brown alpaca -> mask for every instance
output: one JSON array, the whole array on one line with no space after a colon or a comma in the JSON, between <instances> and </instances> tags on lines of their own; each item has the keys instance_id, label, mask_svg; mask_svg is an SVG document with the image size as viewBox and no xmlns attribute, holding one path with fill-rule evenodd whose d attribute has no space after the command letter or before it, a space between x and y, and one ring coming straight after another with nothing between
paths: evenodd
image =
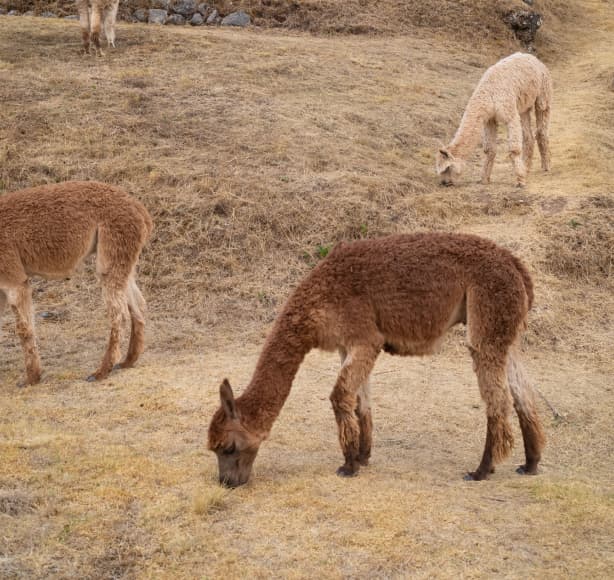
<instances>
[{"instance_id":1,"label":"brown alpaca","mask_svg":"<svg viewBox=\"0 0 614 580\"><path fill-rule=\"evenodd\" d=\"M518 186L524 186L532 162L534 141L531 124L531 110L535 111L537 129L536 136L541 157L542 169L547 172L550 168L550 156L548 140L549 119L552 96L552 82L547 67L531 54L515 53L492 66L486 71L469 100L459 127L452 141L436 154L436 169L443 185L452 185L455 178L461 174L465 161L476 147L481 137L486 157L481 180L483 184L489 183L496 153L497 123L505 123L508 129L508 145Z\"/></svg>"},{"instance_id":2,"label":"brown alpaca","mask_svg":"<svg viewBox=\"0 0 614 580\"><path fill-rule=\"evenodd\" d=\"M88 54L90 50L90 40L94 47L95 54L103 56L103 54L100 44L101 23L109 46L115 48L115 23L119 4L119 0L76 0L82 33L84 53Z\"/></svg>"},{"instance_id":3,"label":"brown alpaca","mask_svg":"<svg viewBox=\"0 0 614 580\"><path fill-rule=\"evenodd\" d=\"M432 354L449 328L458 323L467 324L469 346L482 397L486 403L487 429L485 448L480 466L466 478L484 480L511 450L513 442L509 418L512 402L519 417L527 460L517 471L535 475L545 441L531 388L522 371L517 345L533 300L532 282L523 264L508 251L480 237L458 234L433 233L395 236L340 244L303 280L284 305L265 344L253 376L244 393L235 400L229 383L225 379L220 388L221 408L214 414L209 429L209 448L217 454L220 482L233 487L247 482L260 444L267 437L288 395L294 377L305 355L313 348L340 351L343 364L330 397L337 423L345 462L337 471L342 476L356 475L360 465L367 465L370 456L372 424L369 396L369 376L380 351L403 356Z\"/></svg>"},{"instance_id":4,"label":"brown alpaca","mask_svg":"<svg viewBox=\"0 0 614 580\"><path fill-rule=\"evenodd\" d=\"M36 384L41 378L41 365L35 338L33 308L29 277L36 275L49 279L65 278L87 257L96 251L96 269L103 287L103 294L111 324L111 334L106 352L99 368L87 380L104 379L120 359L121 320L129 313L131 321L131 334L126 358L118 366L122 368L132 367L144 349L144 314L145 302L135 282L136 266L141 251L152 230L152 220L143 205L120 188L97 182L68 182L22 190L0 196L0 314L6 304L12 307L16 318L16 329L25 354L26 384Z\"/></svg>"}]
</instances>

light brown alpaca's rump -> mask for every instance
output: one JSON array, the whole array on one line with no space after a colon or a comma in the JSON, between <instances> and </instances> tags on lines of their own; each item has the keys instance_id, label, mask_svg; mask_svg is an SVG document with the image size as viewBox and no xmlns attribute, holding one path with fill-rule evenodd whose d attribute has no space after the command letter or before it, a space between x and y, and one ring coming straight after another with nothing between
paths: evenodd
<instances>
[{"instance_id":1,"label":"light brown alpaca's rump","mask_svg":"<svg viewBox=\"0 0 614 580\"><path fill-rule=\"evenodd\" d=\"M368 377L381 350L398 355L426 355L434 351L449 328L458 323L467 323L468 339L481 394L486 404L487 434L484 456L477 470L469 475L476 480L486 478L497 463L508 454L513 444L509 418L513 400L520 419L527 452L526 472L534 474L543 444L543 437L528 382L516 380L512 389L508 383L508 367L512 358L510 353L526 323L527 312L534 298L530 276L520 261L508 251L478 237L458 234L415 234L341 244L305 278L285 304L266 343L251 381L244 393L235 400L228 388L221 393L223 407L213 416L209 433L209 447L217 453L220 466L220 479L231 485L243 484L249 476L251 463L238 470L235 461L241 462L243 450L249 450L253 459L260 443L268 434L289 392L292 381L305 354L313 348L340 351L343 363L331 396L345 462L337 471L343 475L354 475L368 461L371 447L371 420ZM520 368L518 358L514 355L514 368ZM234 419L229 417L228 409L234 409Z\"/></svg>"},{"instance_id":2,"label":"light brown alpaca's rump","mask_svg":"<svg viewBox=\"0 0 614 580\"><path fill-rule=\"evenodd\" d=\"M67 277L89 254L96 253L96 269L103 287L103 294L111 324L111 333L107 350L99 368L89 379L101 379L107 376L120 356L119 349L122 318L129 314L131 321L131 334L126 358L119 366L128 368L136 362L144 347L144 315L145 303L135 281L136 265L141 251L153 228L152 220L143 205L120 188L96 182L69 182L28 189L0 196L0 311L3 302L11 306L16 318L16 328L24 350L26 363L26 384L32 384L40 381L41 367L35 338L33 311L29 278L36 275L51 279Z\"/></svg>"}]
</instances>

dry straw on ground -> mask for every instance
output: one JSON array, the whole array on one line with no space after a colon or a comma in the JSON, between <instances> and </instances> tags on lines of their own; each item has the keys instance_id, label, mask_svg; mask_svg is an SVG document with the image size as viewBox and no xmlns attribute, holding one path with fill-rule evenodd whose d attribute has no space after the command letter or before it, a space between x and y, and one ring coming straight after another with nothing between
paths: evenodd
<instances>
[{"instance_id":1,"label":"dry straw on ground","mask_svg":"<svg viewBox=\"0 0 614 580\"><path fill-rule=\"evenodd\" d=\"M139 367L91 387L82 380L105 340L106 324L91 266L68 282L36 283L35 308L55 315L37 319L46 376L41 386L19 392L14 386L22 372L21 354L10 316L3 316L0 365L0 506L0 577L269 576L272 569L287 577L331 576L606 576L614 564L611 531L614 524L612 409L611 149L614 93L608 87L614 19L609 4L592 0L571 15L569 3L535 2L548 15L538 51L553 72L556 94L551 132L553 171L546 176L535 166L524 191L514 189L507 158L498 156L491 187L478 185L478 155L459 188L440 190L434 174L434 150L454 132L470 93L485 68L513 49L512 39L488 33L475 42L474 14L484 2L454 14L457 30L450 36L436 22L450 3L420 3L414 10L433 8L433 24L408 21L393 34L333 35L259 29L240 31L119 25L117 50L100 59L80 57L77 23L27 18L0 18L0 191L68 179L97 179L123 185L145 203L156 220L156 232L141 261L139 278L150 307L148 348ZM535 277L537 293L526 341L527 364L542 393L566 418L549 423L543 475L525 480L512 474L522 450L485 485L461 482L463 470L483 445L481 405L459 330L452 335L441 356L422 360L380 359L374 373L375 447L373 465L354 481L333 476L340 459L329 396L338 362L334 356L309 356L280 419L257 460L254 484L228 494L216 487L214 457L205 451L206 424L217 403L216 389L224 375L237 385L247 383L266 329L289 290L336 240L424 229L461 230L489 236L522 256ZM344 26L337 3L317 3Z\"/></svg>"}]
</instances>

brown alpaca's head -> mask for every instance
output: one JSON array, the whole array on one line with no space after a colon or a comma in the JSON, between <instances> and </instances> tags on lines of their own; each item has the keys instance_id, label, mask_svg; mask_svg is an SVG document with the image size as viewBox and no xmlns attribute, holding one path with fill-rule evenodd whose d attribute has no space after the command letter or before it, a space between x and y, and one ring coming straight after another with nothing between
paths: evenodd
<instances>
[{"instance_id":1,"label":"brown alpaca's head","mask_svg":"<svg viewBox=\"0 0 614 580\"><path fill-rule=\"evenodd\" d=\"M251 473L252 466L263 438L252 433L245 428L241 421L241 416L236 404L229 381L225 378L220 387L221 407L215 412L209 427L209 449L217 455L219 471L219 480L221 484L233 488L247 483Z\"/></svg>"},{"instance_id":2,"label":"brown alpaca's head","mask_svg":"<svg viewBox=\"0 0 614 580\"><path fill-rule=\"evenodd\" d=\"M436 169L437 173L441 178L441 185L450 186L454 184L454 180L460 175L463 169L463 163L461 160L457 160L446 148L440 148L436 155Z\"/></svg>"}]
</instances>

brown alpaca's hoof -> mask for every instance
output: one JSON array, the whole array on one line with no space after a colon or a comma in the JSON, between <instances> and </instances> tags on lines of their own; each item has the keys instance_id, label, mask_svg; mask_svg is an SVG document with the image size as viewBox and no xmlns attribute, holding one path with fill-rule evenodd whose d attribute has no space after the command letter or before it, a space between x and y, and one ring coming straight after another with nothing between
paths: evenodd
<instances>
[{"instance_id":1,"label":"brown alpaca's hoof","mask_svg":"<svg viewBox=\"0 0 614 580\"><path fill-rule=\"evenodd\" d=\"M517 473L521 475L537 475L538 473L537 467L533 468L528 468L526 464L520 466L516 469L516 473Z\"/></svg>"},{"instance_id":2,"label":"brown alpaca's hoof","mask_svg":"<svg viewBox=\"0 0 614 580\"><path fill-rule=\"evenodd\" d=\"M360 465L365 467L369 465L369 458L368 456L364 457L359 456L357 460Z\"/></svg>"},{"instance_id":3,"label":"brown alpaca's hoof","mask_svg":"<svg viewBox=\"0 0 614 580\"><path fill-rule=\"evenodd\" d=\"M343 465L337 469L336 474L341 477L356 477L358 474L358 469L351 469L353 468L346 466L348 465Z\"/></svg>"},{"instance_id":4,"label":"brown alpaca's hoof","mask_svg":"<svg viewBox=\"0 0 614 580\"><path fill-rule=\"evenodd\" d=\"M469 472L462 478L466 481L480 481L485 480L488 478L488 474L483 474L479 472L475 471L477 472Z\"/></svg>"},{"instance_id":5,"label":"brown alpaca's hoof","mask_svg":"<svg viewBox=\"0 0 614 580\"><path fill-rule=\"evenodd\" d=\"M90 375L86 378L86 382L92 383L90 382L95 382L98 380L96 376L93 374L91 375Z\"/></svg>"}]
</instances>

